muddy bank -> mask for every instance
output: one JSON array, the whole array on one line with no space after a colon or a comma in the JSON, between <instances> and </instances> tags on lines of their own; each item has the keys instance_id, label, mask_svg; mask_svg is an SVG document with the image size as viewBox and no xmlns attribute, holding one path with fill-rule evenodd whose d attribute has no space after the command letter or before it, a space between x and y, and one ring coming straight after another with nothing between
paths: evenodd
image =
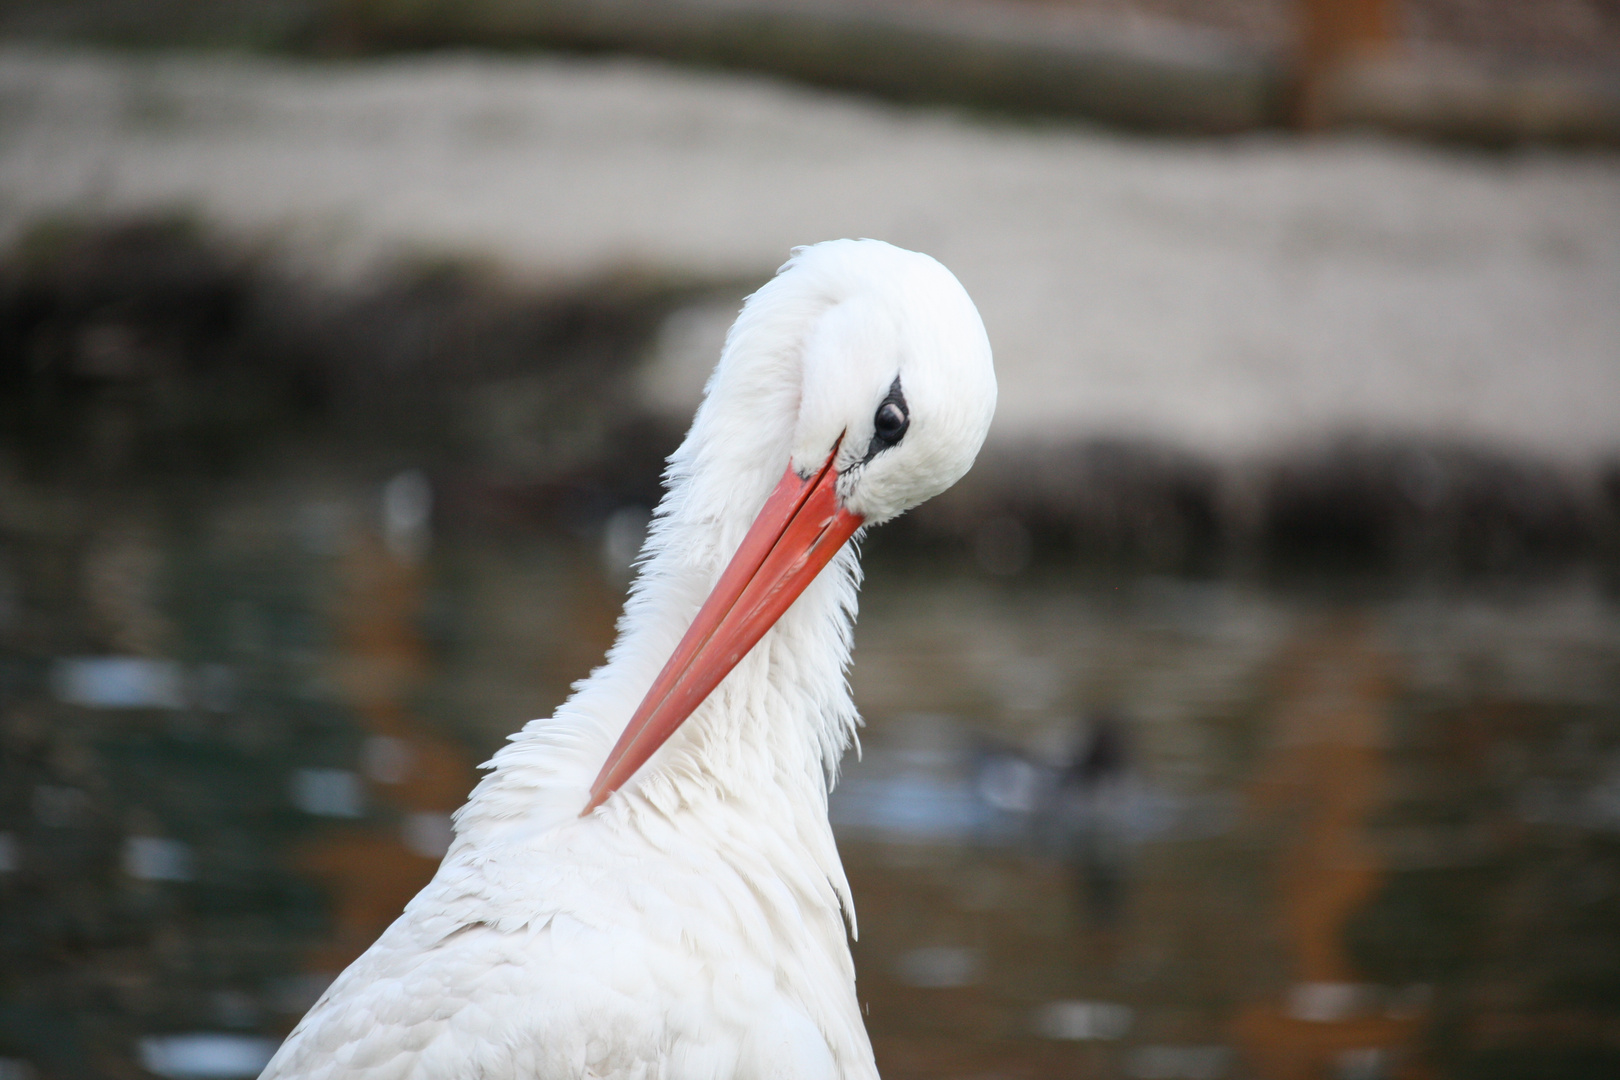
<instances>
[{"instance_id":1,"label":"muddy bank","mask_svg":"<svg viewBox=\"0 0 1620 1080\"><path fill-rule=\"evenodd\" d=\"M36 230L0 264L0 427L11 480L70 476L113 493L136 474L217 477L338 449L356 471L427 470L440 494L439 526L453 530L509 522L569 531L599 532L618 511L652 506L662 459L679 439L691 387L666 388L671 340L695 313L724 314L747 286L622 277L575 290L547 291L469 264L402 265L364 286L343 291L301 280L271 260L176 220ZM1150 438L999 439L957 489L884 533L878 551L945 554L1011 577L1038 563L1080 560L1153 569L1218 571L1314 564L1405 572L1479 574L1614 557L1620 544L1620 461L1557 462L1441 437L1393 439L1330 431L1276 453L1229 459L1202 456ZM683 360L700 377L710 353Z\"/></svg>"}]
</instances>

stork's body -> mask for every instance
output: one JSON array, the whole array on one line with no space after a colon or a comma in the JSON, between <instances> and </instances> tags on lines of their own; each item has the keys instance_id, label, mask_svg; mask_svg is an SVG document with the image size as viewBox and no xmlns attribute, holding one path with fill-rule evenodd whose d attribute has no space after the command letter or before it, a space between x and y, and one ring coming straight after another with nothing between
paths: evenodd
<instances>
[{"instance_id":1,"label":"stork's body","mask_svg":"<svg viewBox=\"0 0 1620 1080\"><path fill-rule=\"evenodd\" d=\"M434 879L372 947L334 982L266 1069L265 1078L429 1080L564 1078L868 1077L877 1075L857 1001L844 921L855 917L827 817L827 792L858 719L845 682L859 570L848 532L887 519L950 485L972 463L995 403L989 349L975 310L952 276L931 259L872 241L840 241L805 249L749 301L732 332L689 435L671 459L666 487L612 651L557 712L514 735L456 819L457 837ZM772 600L769 590L793 542L813 553L779 576L803 595ZM732 625L755 600L767 610L757 646ZM761 543L773 555L737 569Z\"/></svg>"}]
</instances>

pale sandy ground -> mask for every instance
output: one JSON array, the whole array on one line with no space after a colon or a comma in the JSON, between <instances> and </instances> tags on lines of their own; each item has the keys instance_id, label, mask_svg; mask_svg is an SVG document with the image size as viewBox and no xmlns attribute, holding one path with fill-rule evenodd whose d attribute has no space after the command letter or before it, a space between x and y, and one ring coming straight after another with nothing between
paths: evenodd
<instances>
[{"instance_id":1,"label":"pale sandy ground","mask_svg":"<svg viewBox=\"0 0 1620 1080\"><path fill-rule=\"evenodd\" d=\"M997 440L1124 435L1163 440L1221 459L1275 451L1344 432L1457 438L1578 461L1620 450L1620 155L1596 153L1481 154L1371 139L1152 141L1070 126L1032 126L881 105L747 76L690 73L634 61L436 56L326 65L257 59L37 53L0 51L0 243L46 215L91 216L177 210L277 251L301 270L349 284L401 255L486 258L523 277L566 286L628 268L719 280L761 279L798 243L839 236L875 236L934 254L956 271L980 305L997 351L1003 389ZM711 339L717 318L699 313L672 331L673 356Z\"/></svg>"}]
</instances>

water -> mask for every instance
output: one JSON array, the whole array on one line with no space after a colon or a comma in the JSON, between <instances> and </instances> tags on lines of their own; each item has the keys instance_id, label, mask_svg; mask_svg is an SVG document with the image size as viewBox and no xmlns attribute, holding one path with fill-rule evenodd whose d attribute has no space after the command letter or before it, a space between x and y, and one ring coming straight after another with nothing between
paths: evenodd
<instances>
[{"instance_id":1,"label":"water","mask_svg":"<svg viewBox=\"0 0 1620 1080\"><path fill-rule=\"evenodd\" d=\"M1614 724L1620 638L1613 608L1581 583L1501 592L1283 593L1234 585L1148 579L1113 583L1054 580L1004 589L965 579L876 586L864 628L854 684L874 722L869 753L834 802L866 930L856 953L880 1051L896 1075L1301 1076L1612 1075L1612 1019L1620 973L1620 730Z\"/></svg>"},{"instance_id":2,"label":"water","mask_svg":"<svg viewBox=\"0 0 1620 1080\"><path fill-rule=\"evenodd\" d=\"M831 806L859 910L859 990L886 1077L1226 1077L1620 1076L1620 603L1578 573L1542 583L1444 587L1337 579L1284 586L1033 567L1011 577L882 544L873 542L851 683L869 725ZM479 762L525 719L548 712L608 645L642 511L630 505L568 533L469 513L477 499L416 471L317 457L252 476L103 486L87 478L6 479L0 499L0 1077L243 1076L430 875Z\"/></svg>"}]
</instances>

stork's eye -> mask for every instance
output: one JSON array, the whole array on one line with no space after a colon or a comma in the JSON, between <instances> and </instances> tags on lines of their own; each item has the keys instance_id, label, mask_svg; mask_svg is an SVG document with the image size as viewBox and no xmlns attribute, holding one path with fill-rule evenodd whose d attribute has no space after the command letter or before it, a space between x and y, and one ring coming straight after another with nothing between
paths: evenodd
<instances>
[{"instance_id":1,"label":"stork's eye","mask_svg":"<svg viewBox=\"0 0 1620 1080\"><path fill-rule=\"evenodd\" d=\"M874 416L874 445L872 451L897 444L904 435L909 425L909 413L897 376L885 399L879 406Z\"/></svg>"},{"instance_id":2,"label":"stork's eye","mask_svg":"<svg viewBox=\"0 0 1620 1080\"><path fill-rule=\"evenodd\" d=\"M877 411L874 421L875 431L880 438L892 445L899 440L909 422L909 418L905 412L897 403L885 402Z\"/></svg>"}]
</instances>

